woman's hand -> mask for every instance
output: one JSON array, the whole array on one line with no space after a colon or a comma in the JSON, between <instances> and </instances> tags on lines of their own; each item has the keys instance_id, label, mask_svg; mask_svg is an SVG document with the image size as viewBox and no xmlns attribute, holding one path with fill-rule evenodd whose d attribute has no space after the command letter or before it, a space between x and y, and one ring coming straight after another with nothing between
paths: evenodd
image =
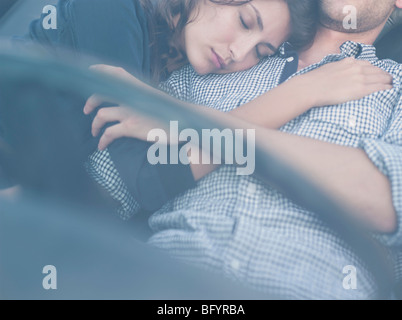
<instances>
[{"instance_id":1,"label":"woman's hand","mask_svg":"<svg viewBox=\"0 0 402 320\"><path fill-rule=\"evenodd\" d=\"M7 189L4 189L0 190L0 198L6 199L9 200L14 201L18 200L22 192L22 190L20 186L15 186Z\"/></svg>"},{"instance_id":2,"label":"woman's hand","mask_svg":"<svg viewBox=\"0 0 402 320\"><path fill-rule=\"evenodd\" d=\"M149 88L149 86L128 72L124 69L120 67L111 66L109 65L100 64L96 65L93 65L88 68L96 72L104 73L130 82L138 86L141 86Z\"/></svg>"},{"instance_id":3,"label":"woman's hand","mask_svg":"<svg viewBox=\"0 0 402 320\"><path fill-rule=\"evenodd\" d=\"M310 72L296 77L290 80L299 81L298 87L300 92L296 94L303 96L307 94L311 95L311 99L312 106L317 106L334 105L360 99L375 92L393 89L392 85L393 79L391 75L367 61L359 60L352 58L346 58L341 61L330 63Z\"/></svg>"},{"instance_id":4,"label":"woman's hand","mask_svg":"<svg viewBox=\"0 0 402 320\"><path fill-rule=\"evenodd\" d=\"M92 135L95 137L99 135L103 127L110 123L118 123L107 128L100 138L98 146L99 150L105 150L111 143L117 139L125 137L130 138L134 138L147 141L148 133L155 128L163 128L163 126L157 121L141 115L137 114L132 108L124 106L116 105L118 106L99 109L92 123ZM104 73L129 81L137 85L142 86L147 90L150 90L150 87L133 76L122 68L105 65L95 65L90 67L91 70L95 70ZM86 102L83 112L88 115L93 112L102 104L110 101L97 95L92 95Z\"/></svg>"},{"instance_id":5,"label":"woman's hand","mask_svg":"<svg viewBox=\"0 0 402 320\"><path fill-rule=\"evenodd\" d=\"M92 123L92 135L95 137L99 135L103 127L109 123L113 123L117 122L117 124L110 126L103 132L98 145L99 150L105 150L111 143L117 139L125 137L128 138L134 138L147 141L148 133L155 128L164 128L156 120L152 120L146 117L137 114L132 108L124 106L103 108L98 111ZM87 114L98 107L103 102L95 95L88 99L86 106Z\"/></svg>"}]
</instances>

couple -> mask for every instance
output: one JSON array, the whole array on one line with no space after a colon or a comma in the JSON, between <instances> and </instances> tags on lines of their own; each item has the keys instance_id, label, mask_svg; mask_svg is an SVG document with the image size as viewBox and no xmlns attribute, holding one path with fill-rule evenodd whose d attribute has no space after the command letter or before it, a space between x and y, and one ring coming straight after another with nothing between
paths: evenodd
<instances>
[{"instance_id":1,"label":"couple","mask_svg":"<svg viewBox=\"0 0 402 320\"><path fill-rule=\"evenodd\" d=\"M350 33L342 27L344 2L330 0L318 1L317 31L311 21L303 21L302 9L314 14L314 1L255 0L243 1L200 1L160 1L162 8L153 15L165 30L172 30L168 37L154 26L147 27L143 6L136 5L143 30L154 30L155 38L151 43L152 53L143 45L134 74L141 76L163 77L186 62L191 63L174 72L161 87L177 98L231 113L250 123L273 150L309 176L342 203L356 212L358 219L371 228L385 244L392 248L401 244L399 217L402 207L402 139L401 134L402 116L400 91L401 66L393 62L377 60L373 44L395 6L402 7L401 0L373 1L351 1L358 11L358 29ZM236 176L234 167L217 168L206 165L147 167L146 158L137 156L150 145L117 138L125 137L141 139L152 125L146 120L139 122L137 116L122 106L99 110L93 121L93 134L97 135L104 124L115 123L100 135L99 148L109 147L90 156L89 169L102 186L110 190L113 197L122 200L122 213L129 216L140 207L152 210L163 205L150 219L150 225L155 232L148 242L203 267L221 271L226 275L259 289L286 298L367 298L373 296L376 288L370 275L342 241L313 214L294 204L275 190L259 182L257 178ZM357 290L347 291L342 286L342 269L352 264L359 270ZM84 111L88 114L102 102L94 96L87 101ZM120 69L105 66L95 66L98 70L130 76ZM79 5L79 1L61 1L68 10ZM31 35L38 31L33 23ZM292 44L281 45L286 39Z\"/></svg>"}]
</instances>

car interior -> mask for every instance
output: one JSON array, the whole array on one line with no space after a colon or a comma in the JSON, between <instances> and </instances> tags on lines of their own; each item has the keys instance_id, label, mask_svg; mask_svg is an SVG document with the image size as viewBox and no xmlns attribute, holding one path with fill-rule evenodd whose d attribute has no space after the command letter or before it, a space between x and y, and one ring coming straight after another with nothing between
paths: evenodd
<instances>
[{"instance_id":1,"label":"car interior","mask_svg":"<svg viewBox=\"0 0 402 320\"><path fill-rule=\"evenodd\" d=\"M108 205L101 201L99 206L90 208L82 201L73 202L68 200L79 198L85 193L89 182L81 177L82 173L78 168L79 176L68 177L71 171L60 173L59 179L71 179L71 199L62 199L56 191L51 197L28 191L20 201L0 200L0 299L167 299L276 299L205 271L197 269L174 260L158 250L151 249L144 242L150 233L146 226L146 220L150 213L144 213L127 224L110 214ZM56 4L58 0L2 0L0 4L0 38L4 39L0 48L0 86L7 94L0 99L0 103L13 104L23 107L29 101L40 101L40 97L32 91L25 97L16 97L15 93L22 87L45 88L48 92L47 99L70 90L76 95L87 96L96 91L124 102L128 105L139 108L135 101L143 99L147 101L147 108L140 111L155 115L160 108L159 100L134 87L119 83L108 77L96 77L80 65L49 58L37 53L37 48L18 50L7 44L12 36L22 37L28 30L29 22L39 17L45 5ZM264 147L257 146L257 175L266 182L280 189L293 200L314 212L319 212L325 221L339 233L366 263L378 282L378 297L383 299L402 298L402 283L395 283L390 275L389 261L384 257L384 250L363 227L348 219L348 214L334 201L293 169L282 163ZM402 10L398 9L393 13L375 44L379 58L387 58L402 63ZM167 112L183 120L188 126L200 131L204 128L224 127L224 123L201 115L195 111L183 110L173 103L163 107L165 111L159 115L163 121ZM63 289L50 292L42 290L42 267L48 264L63 265L58 282ZM35 171L28 157L23 159L21 155L17 165L27 167L25 173ZM13 167L6 153L3 149L0 153L0 165L6 163L5 167ZM34 138L43 140L43 146L52 142L45 131ZM79 168L78 160L71 156L71 167ZM51 155L51 160L66 156L67 151L58 155ZM82 179L82 188L73 188L78 179ZM43 160L43 167L52 165ZM52 184L43 188L53 188ZM90 195L96 198L100 194Z\"/></svg>"}]
</instances>

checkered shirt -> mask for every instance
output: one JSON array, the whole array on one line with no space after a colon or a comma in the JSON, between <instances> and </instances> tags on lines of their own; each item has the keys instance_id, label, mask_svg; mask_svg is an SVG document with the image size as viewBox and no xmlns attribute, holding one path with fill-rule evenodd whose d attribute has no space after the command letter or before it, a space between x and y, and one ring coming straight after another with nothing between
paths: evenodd
<instances>
[{"instance_id":1,"label":"checkered shirt","mask_svg":"<svg viewBox=\"0 0 402 320\"><path fill-rule=\"evenodd\" d=\"M224 166L198 182L196 187L176 197L150 218L150 226L155 232L148 243L166 250L176 257L205 268L221 272L228 277L249 285L259 290L285 298L300 298L317 299L344 298L363 299L373 297L377 289L368 271L343 241L314 214L298 206L274 189L264 184L252 176L238 176L233 166ZM319 63L310 66L293 75L306 73L328 63L351 57L368 61L392 74L394 78L394 89L375 93L362 99L342 104L311 109L282 127L280 131L333 143L362 149L383 174L388 176L392 186L393 200L400 226L402 217L402 110L401 89L402 67L391 60L380 60L375 56L375 47L347 42L341 46L341 53L327 56ZM189 65L174 73L161 88L180 99L207 106L223 111L229 111L251 100L278 85L283 74L298 56L288 56L284 45L279 56L266 59L250 70L234 74L198 76ZM399 227L396 233L389 235L375 235L395 252L402 243L402 231ZM344 289L344 267L353 265L357 271L357 290Z\"/></svg>"}]
</instances>

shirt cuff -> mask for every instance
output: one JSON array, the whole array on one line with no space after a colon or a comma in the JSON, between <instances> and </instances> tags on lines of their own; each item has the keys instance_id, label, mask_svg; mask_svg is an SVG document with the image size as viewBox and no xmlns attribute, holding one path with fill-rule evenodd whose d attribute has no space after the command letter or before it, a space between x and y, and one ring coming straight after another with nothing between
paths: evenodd
<instances>
[{"instance_id":1,"label":"shirt cuff","mask_svg":"<svg viewBox=\"0 0 402 320\"><path fill-rule=\"evenodd\" d=\"M374 140L369 139L361 141L359 147L365 151L367 155L373 163L380 171L383 174L388 177L391 186L393 203L397 216L397 230L391 234L378 234L377 238L387 246L398 246L402 245L402 146L387 143L381 140Z\"/></svg>"}]
</instances>

